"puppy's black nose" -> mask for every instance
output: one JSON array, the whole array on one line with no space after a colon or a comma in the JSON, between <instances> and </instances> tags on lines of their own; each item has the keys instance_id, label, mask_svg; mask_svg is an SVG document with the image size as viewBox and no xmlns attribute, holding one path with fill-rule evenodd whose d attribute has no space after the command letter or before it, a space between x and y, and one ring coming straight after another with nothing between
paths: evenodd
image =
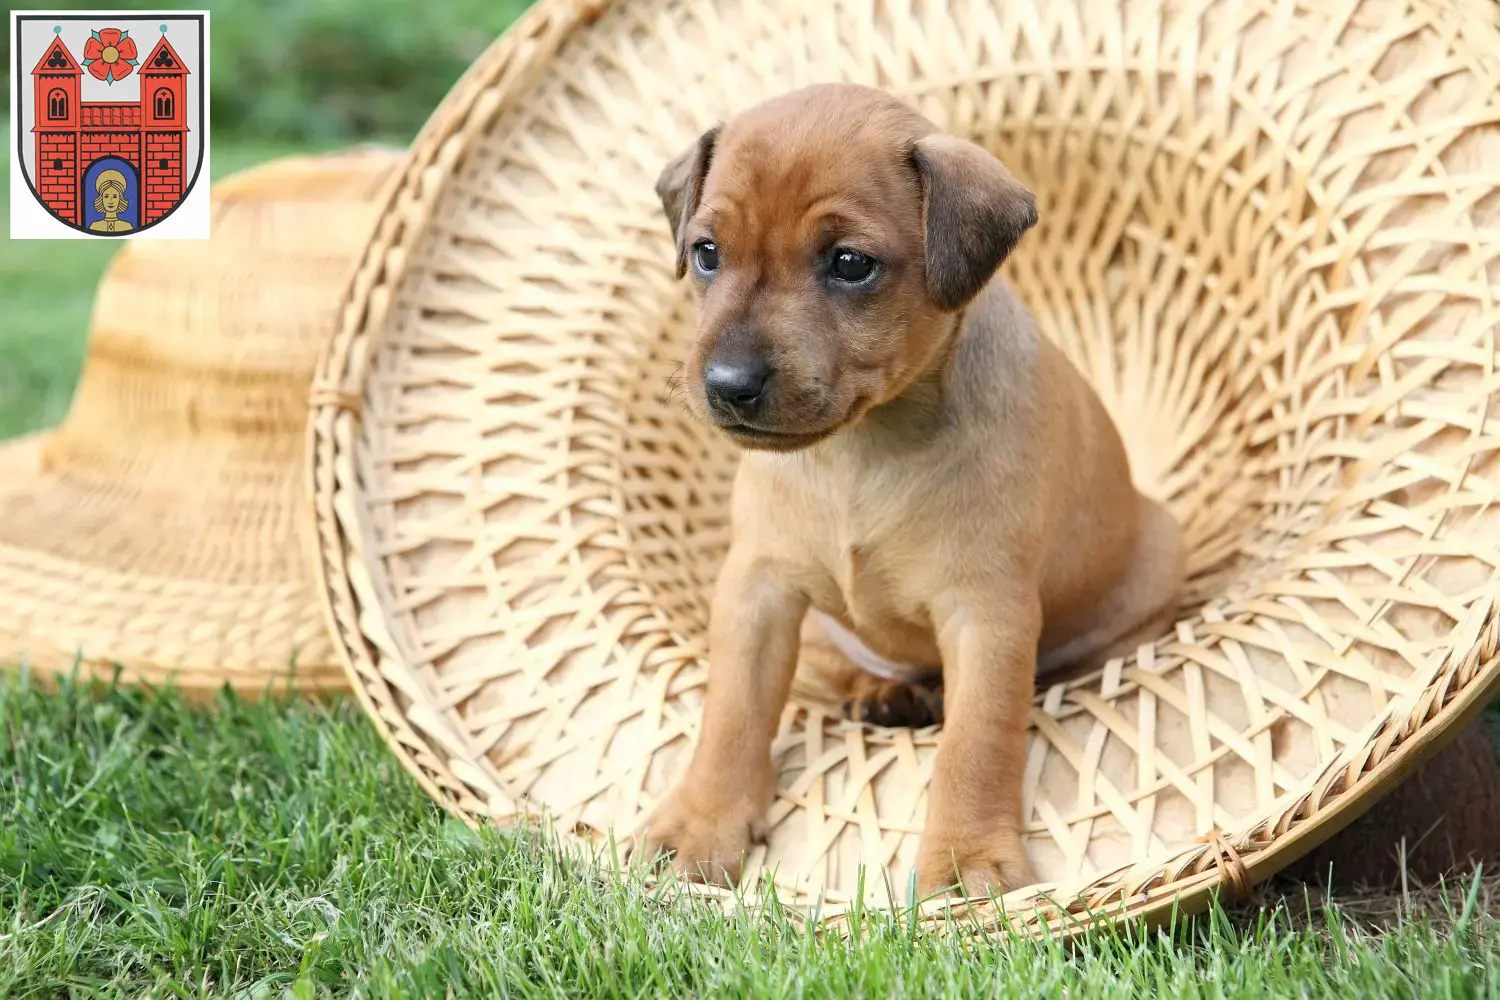
<instances>
[{"instance_id":1,"label":"puppy's black nose","mask_svg":"<svg viewBox=\"0 0 1500 1000\"><path fill-rule=\"evenodd\" d=\"M763 360L750 360L714 361L707 366L704 377L705 390L709 402L716 410L742 417L750 415L759 406L772 370Z\"/></svg>"}]
</instances>

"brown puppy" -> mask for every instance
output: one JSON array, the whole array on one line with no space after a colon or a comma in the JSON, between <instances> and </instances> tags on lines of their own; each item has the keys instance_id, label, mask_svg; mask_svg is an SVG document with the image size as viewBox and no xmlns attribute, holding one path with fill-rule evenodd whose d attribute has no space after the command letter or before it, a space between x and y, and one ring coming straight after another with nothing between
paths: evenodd
<instances>
[{"instance_id":1,"label":"brown puppy","mask_svg":"<svg viewBox=\"0 0 1500 1000\"><path fill-rule=\"evenodd\" d=\"M829 675L857 699L872 690L866 671L940 666L946 710L917 865L924 893L957 885L971 895L1008 890L1035 881L1021 842L1021 779L1028 715L1038 669L1101 659L1162 634L1174 610L1183 572L1180 530L1166 510L1136 492L1120 439L1095 393L1035 325L996 270L1036 219L1035 200L998 160L979 146L943 133L915 111L876 89L822 84L772 100L707 133L663 172L657 187L676 239L678 275L692 274L701 325L683 372L690 407L745 449L735 485L731 544L711 607L709 679L700 739L685 775L651 815L637 847L672 854L679 870L723 882L737 879L775 789L770 747L796 671L803 629L820 630L854 658ZM876 678L887 700L904 685Z\"/></svg>"}]
</instances>

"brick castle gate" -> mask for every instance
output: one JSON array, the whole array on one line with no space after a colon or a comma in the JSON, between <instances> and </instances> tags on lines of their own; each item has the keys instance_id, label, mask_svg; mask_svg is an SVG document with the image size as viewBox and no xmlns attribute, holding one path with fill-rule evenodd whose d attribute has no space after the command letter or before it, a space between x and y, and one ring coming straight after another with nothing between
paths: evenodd
<instances>
[{"instance_id":1,"label":"brick castle gate","mask_svg":"<svg viewBox=\"0 0 1500 1000\"><path fill-rule=\"evenodd\" d=\"M101 158L116 157L128 163L135 173L140 200L137 227L159 221L183 199L185 179L187 68L164 35L139 67L140 99L133 102L81 102L81 67L60 37L54 38L32 71L36 106L36 184L39 198L62 219L80 228L85 222L85 199L91 204L94 193L83 188L90 167Z\"/></svg>"}]
</instances>

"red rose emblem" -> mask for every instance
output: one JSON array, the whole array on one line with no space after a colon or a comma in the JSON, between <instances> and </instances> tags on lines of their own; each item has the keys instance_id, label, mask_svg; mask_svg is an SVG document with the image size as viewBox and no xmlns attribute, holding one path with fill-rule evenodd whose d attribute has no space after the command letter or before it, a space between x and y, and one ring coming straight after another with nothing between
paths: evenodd
<instances>
[{"instance_id":1,"label":"red rose emblem","mask_svg":"<svg viewBox=\"0 0 1500 1000\"><path fill-rule=\"evenodd\" d=\"M85 44L83 52L83 64L94 77L110 84L127 76L138 63L138 51L135 43L124 30L110 28L91 32L91 37Z\"/></svg>"}]
</instances>

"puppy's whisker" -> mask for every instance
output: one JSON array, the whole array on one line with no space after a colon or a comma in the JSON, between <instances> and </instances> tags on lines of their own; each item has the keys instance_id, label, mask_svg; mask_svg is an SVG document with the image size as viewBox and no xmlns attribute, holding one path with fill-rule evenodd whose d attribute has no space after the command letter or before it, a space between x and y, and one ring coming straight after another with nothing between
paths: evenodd
<instances>
[{"instance_id":1,"label":"puppy's whisker","mask_svg":"<svg viewBox=\"0 0 1500 1000\"><path fill-rule=\"evenodd\" d=\"M663 394L658 397L661 402L671 404L686 405L685 377L676 373L664 376L665 390ZM674 372L681 372L683 366L680 364L675 367Z\"/></svg>"},{"instance_id":2,"label":"puppy's whisker","mask_svg":"<svg viewBox=\"0 0 1500 1000\"><path fill-rule=\"evenodd\" d=\"M691 406L685 398L676 401L678 406L687 417L689 421L695 424L712 429L712 424L701 417Z\"/></svg>"}]
</instances>

